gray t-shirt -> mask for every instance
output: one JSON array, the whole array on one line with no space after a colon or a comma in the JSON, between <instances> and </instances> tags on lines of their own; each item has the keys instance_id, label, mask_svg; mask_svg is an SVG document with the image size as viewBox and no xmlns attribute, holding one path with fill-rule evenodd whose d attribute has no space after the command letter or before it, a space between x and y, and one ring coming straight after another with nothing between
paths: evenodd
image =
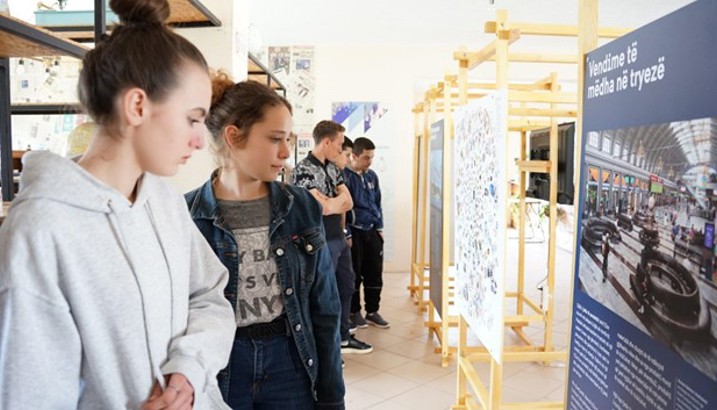
<instances>
[{"instance_id":1,"label":"gray t-shirt","mask_svg":"<svg viewBox=\"0 0 717 410\"><path fill-rule=\"evenodd\" d=\"M265 323L270 322L282 314L284 309L277 265L270 251L269 229L270 217L269 196L255 200L247 201L234 201L218 200L218 206L225 225L233 234L238 246L239 267L237 289L236 323L238 327L243 327L258 323Z\"/></svg>"}]
</instances>

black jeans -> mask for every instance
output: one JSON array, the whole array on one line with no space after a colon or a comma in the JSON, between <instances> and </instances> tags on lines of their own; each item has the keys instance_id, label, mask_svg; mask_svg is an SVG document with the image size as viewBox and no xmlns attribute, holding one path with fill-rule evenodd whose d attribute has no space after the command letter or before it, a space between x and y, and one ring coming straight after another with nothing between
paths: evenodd
<instances>
[{"instance_id":1,"label":"black jeans","mask_svg":"<svg viewBox=\"0 0 717 410\"><path fill-rule=\"evenodd\" d=\"M364 287L365 309L367 313L371 313L378 312L382 287L383 257L383 251L384 241L377 231L373 229L366 231L354 228L351 229L353 234L351 252L356 279L355 284L355 290L353 294L351 306L351 313L361 312L360 288L362 283Z\"/></svg>"},{"instance_id":2,"label":"black jeans","mask_svg":"<svg viewBox=\"0 0 717 410\"><path fill-rule=\"evenodd\" d=\"M351 252L347 243L343 236L339 239L332 239L328 241L328 245L336 276L336 280L341 306L340 334L342 342L348 340L350 336L349 329L349 316L351 312L351 303L354 292L355 276L351 259Z\"/></svg>"}]
</instances>

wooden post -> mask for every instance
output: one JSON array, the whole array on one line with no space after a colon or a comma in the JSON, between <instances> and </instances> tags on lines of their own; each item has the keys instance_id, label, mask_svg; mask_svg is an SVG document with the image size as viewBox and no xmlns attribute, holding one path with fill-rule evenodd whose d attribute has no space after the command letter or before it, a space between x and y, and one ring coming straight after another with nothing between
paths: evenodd
<instances>
[{"instance_id":1,"label":"wooden post","mask_svg":"<svg viewBox=\"0 0 717 410\"><path fill-rule=\"evenodd\" d=\"M496 14L496 20L499 29L496 33L497 44L496 51L496 87L498 91L504 90L507 95L508 89L508 53L509 41L505 36L501 34L508 30L506 26L507 16L507 10L498 10ZM491 357L491 369L488 405L488 410L500 410L502 399L502 385L503 361L497 361L495 357ZM504 173L507 173L507 166L509 159L509 153L506 148L504 162L505 160ZM510 212L507 194L503 205L506 209L506 214L509 218ZM507 253L504 249L503 257L503 266L507 268ZM500 337L502 347L503 341L503 332ZM505 192L509 194L509 188L508 186ZM504 221L505 227L507 227L507 221ZM501 357L503 353L503 349L501 346ZM508 113L504 113L506 119ZM506 179L505 184L509 183ZM503 280L505 284L505 278Z\"/></svg>"},{"instance_id":2,"label":"wooden post","mask_svg":"<svg viewBox=\"0 0 717 410\"><path fill-rule=\"evenodd\" d=\"M451 244L453 197L453 162L452 148L453 144L453 129L451 109L451 84L447 81L443 88L445 108L444 114L443 153L443 191L442 206L443 210L442 219L443 234L442 239L442 264L441 269L442 273L441 290L442 297L441 344L442 366L447 368L450 358L448 335L450 323L449 304L449 269L452 261Z\"/></svg>"},{"instance_id":3,"label":"wooden post","mask_svg":"<svg viewBox=\"0 0 717 410\"><path fill-rule=\"evenodd\" d=\"M523 310L525 263L525 241L526 205L525 201L526 197L527 181L527 176L525 172L519 171L519 188L520 192L519 213L519 252L518 271L516 311L517 315L523 315ZM520 150L520 161L526 161L527 141L527 131L521 131Z\"/></svg>"},{"instance_id":4,"label":"wooden post","mask_svg":"<svg viewBox=\"0 0 717 410\"><path fill-rule=\"evenodd\" d=\"M417 286L416 288L417 262L418 231L417 230L419 218L420 208L418 200L419 196L420 178L420 170L421 166L420 162L421 140L421 132L420 113L414 110L414 157L413 161L414 167L413 177L414 177L412 201L412 225L411 246L410 273L409 292L411 296L416 296Z\"/></svg>"},{"instance_id":5,"label":"wooden post","mask_svg":"<svg viewBox=\"0 0 717 410\"><path fill-rule=\"evenodd\" d=\"M457 396L457 405L462 406L466 406L467 388L466 377L459 364L459 367L457 373L457 388L456 392ZM466 348L467 346L467 326L463 317L459 313L459 337L457 357L460 359L467 356Z\"/></svg>"},{"instance_id":6,"label":"wooden post","mask_svg":"<svg viewBox=\"0 0 717 410\"><path fill-rule=\"evenodd\" d=\"M429 206L428 200L429 196L428 169L429 163L428 157L430 146L430 121L432 117L431 112L433 103L427 98L424 104L423 117L423 134L422 155L424 166L420 168L421 174L420 178L424 193L419 200L421 203L420 208L423 210L420 216L419 245L418 251L419 263L417 264L418 276L418 305L419 311L422 311L425 305L424 299L425 269L425 258L426 239L427 235L426 230L426 222Z\"/></svg>"},{"instance_id":7,"label":"wooden post","mask_svg":"<svg viewBox=\"0 0 717 410\"><path fill-rule=\"evenodd\" d=\"M545 321L544 348L546 352L553 350L553 342L552 338L553 334L554 300L555 272L555 264L557 241L557 205L558 183L558 125L557 118L551 118L549 159L551 166L550 165L549 224L549 242L548 251L547 282L543 288L544 295L543 304L547 301L547 306L542 306L546 316ZM557 85L557 73L553 72L551 75L551 89L555 92ZM552 103L550 108L555 108L556 104Z\"/></svg>"},{"instance_id":8,"label":"wooden post","mask_svg":"<svg viewBox=\"0 0 717 410\"><path fill-rule=\"evenodd\" d=\"M459 74L458 78L459 84L459 101L460 105L464 105L468 103L468 60L461 60L459 63Z\"/></svg>"},{"instance_id":9,"label":"wooden post","mask_svg":"<svg viewBox=\"0 0 717 410\"><path fill-rule=\"evenodd\" d=\"M575 150L575 168L574 207L575 211L573 231L576 236L578 232L580 216L576 214L580 210L579 195L583 183L581 166L584 108L584 103L585 55L598 47L598 0L579 0L579 8L578 59L578 114L576 126L574 146ZM572 307L574 284L575 276L571 274L570 301ZM564 394L564 403L568 403L568 389L566 388ZM576 265L576 251L573 255L571 267ZM568 323L572 324L572 309L569 310ZM566 380L568 379L570 367L569 361L566 370ZM570 351L571 340L569 337L567 350Z\"/></svg>"}]
</instances>

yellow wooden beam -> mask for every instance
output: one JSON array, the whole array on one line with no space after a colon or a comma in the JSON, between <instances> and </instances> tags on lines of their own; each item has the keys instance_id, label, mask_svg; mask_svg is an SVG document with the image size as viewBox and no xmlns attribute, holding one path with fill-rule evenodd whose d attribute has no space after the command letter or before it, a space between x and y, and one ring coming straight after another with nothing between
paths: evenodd
<instances>
[{"instance_id":1,"label":"yellow wooden beam","mask_svg":"<svg viewBox=\"0 0 717 410\"><path fill-rule=\"evenodd\" d=\"M577 117L577 110L562 109L550 108L509 108L509 115L522 116L552 117Z\"/></svg>"},{"instance_id":2,"label":"yellow wooden beam","mask_svg":"<svg viewBox=\"0 0 717 410\"><path fill-rule=\"evenodd\" d=\"M495 56L497 48L498 41L507 40L509 45L520 39L520 34L518 30L510 30L502 32L498 39L492 42L479 51L475 52L460 51L454 52L454 60L465 63L468 69L473 69L482 63Z\"/></svg>"},{"instance_id":3,"label":"yellow wooden beam","mask_svg":"<svg viewBox=\"0 0 717 410\"><path fill-rule=\"evenodd\" d=\"M517 336L527 345L531 345L531 341L530 339L521 328L516 328L512 329Z\"/></svg>"},{"instance_id":4,"label":"yellow wooden beam","mask_svg":"<svg viewBox=\"0 0 717 410\"><path fill-rule=\"evenodd\" d=\"M549 86L552 91L552 86L554 79L552 75L552 74L545 77L535 81L533 84L536 85L544 85Z\"/></svg>"},{"instance_id":5,"label":"yellow wooden beam","mask_svg":"<svg viewBox=\"0 0 717 410\"><path fill-rule=\"evenodd\" d=\"M509 53L508 58L511 63L541 63L564 64L577 64L578 60L576 56L572 54L550 54L528 53ZM491 57L486 61L495 61L495 57Z\"/></svg>"},{"instance_id":6,"label":"yellow wooden beam","mask_svg":"<svg viewBox=\"0 0 717 410\"><path fill-rule=\"evenodd\" d=\"M577 104L577 96L573 93L558 92L554 93L519 91L510 91L508 95L509 102L523 102L546 103L573 104ZM469 99L476 99L484 97L489 94L487 93L470 92L465 95ZM451 93L451 99L457 99L456 103L458 103L462 93ZM439 108L444 106L444 105L439 97L437 100Z\"/></svg>"},{"instance_id":7,"label":"yellow wooden beam","mask_svg":"<svg viewBox=\"0 0 717 410\"><path fill-rule=\"evenodd\" d=\"M568 353L564 351L504 351L502 357L503 363L510 362L560 362L567 361L568 357ZM463 359L471 363L483 363L492 360L490 353L472 353Z\"/></svg>"},{"instance_id":8,"label":"yellow wooden beam","mask_svg":"<svg viewBox=\"0 0 717 410\"><path fill-rule=\"evenodd\" d=\"M510 91L508 94L509 101L516 102L529 102L550 103L573 104L577 104L577 94L566 92L552 92L554 93L540 92L514 91Z\"/></svg>"},{"instance_id":9,"label":"yellow wooden beam","mask_svg":"<svg viewBox=\"0 0 717 410\"><path fill-rule=\"evenodd\" d=\"M520 299L522 299L525 304L526 304L537 313L541 313L542 311L541 307L536 303L530 299L524 296Z\"/></svg>"},{"instance_id":10,"label":"yellow wooden beam","mask_svg":"<svg viewBox=\"0 0 717 410\"><path fill-rule=\"evenodd\" d=\"M550 171L550 161L533 161L528 160L524 161L516 161L516 165L517 165L520 171L524 172L547 173Z\"/></svg>"},{"instance_id":11,"label":"yellow wooden beam","mask_svg":"<svg viewBox=\"0 0 717 410\"><path fill-rule=\"evenodd\" d=\"M508 90L524 91L545 90L547 91L550 90L550 86L543 84L519 83L508 84ZM496 83L472 82L467 82L467 88L470 89L495 90L496 88Z\"/></svg>"},{"instance_id":12,"label":"yellow wooden beam","mask_svg":"<svg viewBox=\"0 0 717 410\"><path fill-rule=\"evenodd\" d=\"M516 324L522 324L534 322L543 322L543 315L511 315L509 316L505 316L504 321L505 325L508 326Z\"/></svg>"},{"instance_id":13,"label":"yellow wooden beam","mask_svg":"<svg viewBox=\"0 0 717 410\"><path fill-rule=\"evenodd\" d=\"M577 37L579 33L578 26L553 24L532 23L512 22L508 24L509 30L518 30L521 35L536 35L547 36L570 37ZM598 37L603 38L616 38L624 36L634 29L609 27L597 28ZM485 33L495 33L505 29L497 30L498 23L494 21L489 21L485 23Z\"/></svg>"},{"instance_id":14,"label":"yellow wooden beam","mask_svg":"<svg viewBox=\"0 0 717 410\"><path fill-rule=\"evenodd\" d=\"M486 408L489 401L488 389L486 387L479 378L478 374L473 366L472 362L463 357L459 357L458 361L460 368L465 376L466 380L475 393L481 405Z\"/></svg>"},{"instance_id":15,"label":"yellow wooden beam","mask_svg":"<svg viewBox=\"0 0 717 410\"><path fill-rule=\"evenodd\" d=\"M550 126L550 122L532 120L526 119L508 119L508 125L509 129L514 130L526 130L526 131L539 129L546 128Z\"/></svg>"}]
</instances>

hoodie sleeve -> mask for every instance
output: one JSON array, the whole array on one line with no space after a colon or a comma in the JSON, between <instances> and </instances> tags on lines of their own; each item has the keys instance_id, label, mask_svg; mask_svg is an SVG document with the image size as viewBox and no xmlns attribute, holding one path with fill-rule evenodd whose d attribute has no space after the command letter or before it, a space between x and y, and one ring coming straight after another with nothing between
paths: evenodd
<instances>
[{"instance_id":1,"label":"hoodie sleeve","mask_svg":"<svg viewBox=\"0 0 717 410\"><path fill-rule=\"evenodd\" d=\"M76 408L82 388L80 375L82 355L80 338L68 305L57 283L57 273L50 238L43 238L36 228L26 229L27 222L8 219L0 231L0 409L25 409Z\"/></svg>"},{"instance_id":2,"label":"hoodie sleeve","mask_svg":"<svg viewBox=\"0 0 717 410\"><path fill-rule=\"evenodd\" d=\"M188 232L191 236L189 307L187 329L184 335L173 340L169 350L169 359L161 369L163 374L181 373L187 377L195 391L195 408L205 408L201 401L202 393L208 393L207 387L216 385L216 376L227 364L231 350L236 326L234 312L229 302L224 296L223 292L228 280L228 273L185 211Z\"/></svg>"},{"instance_id":3,"label":"hoodie sleeve","mask_svg":"<svg viewBox=\"0 0 717 410\"><path fill-rule=\"evenodd\" d=\"M383 214L382 206L381 201L382 203L382 198L378 175L374 172L375 183L376 187L376 205L378 210L379 216L379 221L376 227L378 231L382 231L384 227Z\"/></svg>"}]
</instances>

